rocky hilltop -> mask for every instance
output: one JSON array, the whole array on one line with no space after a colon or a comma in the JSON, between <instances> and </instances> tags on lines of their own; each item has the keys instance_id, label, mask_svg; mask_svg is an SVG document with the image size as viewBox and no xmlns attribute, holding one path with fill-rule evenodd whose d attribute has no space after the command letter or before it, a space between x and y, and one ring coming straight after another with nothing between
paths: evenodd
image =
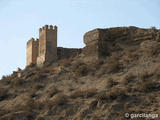
<instances>
[{"instance_id":1,"label":"rocky hilltop","mask_svg":"<svg viewBox=\"0 0 160 120\"><path fill-rule=\"evenodd\" d=\"M32 64L23 70L19 70L8 76L4 76L0 82L0 120L123 120L131 118L129 117L125 118L125 113L133 114L134 113L141 113L160 114L160 35L160 31L155 28L147 29L143 29L135 27L116 27L118 28L100 29L96 29L86 33L84 36L84 42L86 45L82 50L73 56L69 55L69 57L60 57L56 62L50 63L45 63L42 68ZM155 116L151 116L157 118Z\"/></svg>"}]
</instances>

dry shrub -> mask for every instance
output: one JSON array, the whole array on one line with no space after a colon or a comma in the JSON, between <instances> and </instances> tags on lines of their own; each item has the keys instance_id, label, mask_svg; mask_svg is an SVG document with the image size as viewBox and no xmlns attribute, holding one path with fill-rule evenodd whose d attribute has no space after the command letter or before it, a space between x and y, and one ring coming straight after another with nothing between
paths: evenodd
<instances>
[{"instance_id":1,"label":"dry shrub","mask_svg":"<svg viewBox=\"0 0 160 120\"><path fill-rule=\"evenodd\" d=\"M57 105L61 105L65 104L68 100L68 96L64 94L60 93L58 94L56 94L52 99L52 103L56 104Z\"/></svg>"},{"instance_id":2,"label":"dry shrub","mask_svg":"<svg viewBox=\"0 0 160 120\"><path fill-rule=\"evenodd\" d=\"M35 101L34 99L30 98L29 98L26 103L24 107L23 105L21 109L25 111L32 111L39 110L37 111L42 110L43 110L44 107L44 103L43 102Z\"/></svg>"},{"instance_id":3,"label":"dry shrub","mask_svg":"<svg viewBox=\"0 0 160 120\"><path fill-rule=\"evenodd\" d=\"M44 80L42 79L46 77L46 73L40 72L39 72L37 73L32 77L31 76L30 81L37 82L42 82Z\"/></svg>"},{"instance_id":4,"label":"dry shrub","mask_svg":"<svg viewBox=\"0 0 160 120\"><path fill-rule=\"evenodd\" d=\"M136 64L139 58L139 54L140 52L139 51L134 49L134 51L130 50L127 50L123 51L123 56L121 58L121 64L124 66L122 67L128 66L132 66Z\"/></svg>"},{"instance_id":5,"label":"dry shrub","mask_svg":"<svg viewBox=\"0 0 160 120\"><path fill-rule=\"evenodd\" d=\"M129 73L125 75L122 81L121 81L123 85L128 85L130 81L131 82L133 80L134 76L132 73Z\"/></svg>"},{"instance_id":6,"label":"dry shrub","mask_svg":"<svg viewBox=\"0 0 160 120\"><path fill-rule=\"evenodd\" d=\"M27 68L33 68L37 65L33 64L29 64L31 65L27 66Z\"/></svg>"},{"instance_id":7,"label":"dry shrub","mask_svg":"<svg viewBox=\"0 0 160 120\"><path fill-rule=\"evenodd\" d=\"M80 66L84 65L85 64L81 61L79 60L73 63L72 64L72 70L74 71Z\"/></svg>"},{"instance_id":8,"label":"dry shrub","mask_svg":"<svg viewBox=\"0 0 160 120\"><path fill-rule=\"evenodd\" d=\"M88 71L88 69L87 65L83 65L81 66L80 66L76 69L74 73L75 73L76 76L83 76L87 75Z\"/></svg>"},{"instance_id":9,"label":"dry shrub","mask_svg":"<svg viewBox=\"0 0 160 120\"><path fill-rule=\"evenodd\" d=\"M11 111L4 109L0 109L0 117L2 117L4 115L9 113Z\"/></svg>"},{"instance_id":10,"label":"dry shrub","mask_svg":"<svg viewBox=\"0 0 160 120\"><path fill-rule=\"evenodd\" d=\"M50 75L51 71L52 72L49 67L45 67L45 66L42 68L34 67L32 70L31 76L27 77L30 79L27 81L36 82L41 82L44 81L42 80L48 76L46 75Z\"/></svg>"},{"instance_id":11,"label":"dry shrub","mask_svg":"<svg viewBox=\"0 0 160 120\"><path fill-rule=\"evenodd\" d=\"M89 68L90 66L92 70L98 70L100 67L101 69L101 67L105 62L105 60L103 59L99 59L101 60L97 60L90 64L89 63Z\"/></svg>"},{"instance_id":12,"label":"dry shrub","mask_svg":"<svg viewBox=\"0 0 160 120\"><path fill-rule=\"evenodd\" d=\"M45 120L45 118L43 117L37 117L36 120Z\"/></svg>"},{"instance_id":13,"label":"dry shrub","mask_svg":"<svg viewBox=\"0 0 160 120\"><path fill-rule=\"evenodd\" d=\"M84 76L88 74L89 70L87 65L80 61L76 61L78 62L73 63L72 68L73 71L76 76Z\"/></svg>"},{"instance_id":14,"label":"dry shrub","mask_svg":"<svg viewBox=\"0 0 160 120\"><path fill-rule=\"evenodd\" d=\"M154 75L152 74L154 73L149 72L146 70L142 71L141 73L139 73L137 77L138 77L138 80L143 82L147 80Z\"/></svg>"},{"instance_id":15,"label":"dry shrub","mask_svg":"<svg viewBox=\"0 0 160 120\"><path fill-rule=\"evenodd\" d=\"M141 48L144 53L145 56L152 57L159 54L160 52L160 44L156 41L152 41L148 40L141 43Z\"/></svg>"},{"instance_id":16,"label":"dry shrub","mask_svg":"<svg viewBox=\"0 0 160 120\"><path fill-rule=\"evenodd\" d=\"M71 62L71 58L64 58L62 59L61 59L58 61L59 65L65 66L65 67L69 66Z\"/></svg>"},{"instance_id":17,"label":"dry shrub","mask_svg":"<svg viewBox=\"0 0 160 120\"><path fill-rule=\"evenodd\" d=\"M143 71L142 73L138 75L138 80L136 89L139 91L144 92L148 92L153 90L156 89L156 88L158 84L157 82L153 80L153 73L150 73L146 71Z\"/></svg>"},{"instance_id":18,"label":"dry shrub","mask_svg":"<svg viewBox=\"0 0 160 120\"><path fill-rule=\"evenodd\" d=\"M45 105L45 106L48 110L48 107L50 109L54 106L58 105L59 106L66 104L68 101L69 96L68 98L68 96L62 93L60 93L55 95L49 100L44 101Z\"/></svg>"},{"instance_id":19,"label":"dry shrub","mask_svg":"<svg viewBox=\"0 0 160 120\"><path fill-rule=\"evenodd\" d=\"M12 80L11 85L14 87L19 87L23 85L24 85L25 81L24 79L20 78L16 78Z\"/></svg>"},{"instance_id":20,"label":"dry shrub","mask_svg":"<svg viewBox=\"0 0 160 120\"><path fill-rule=\"evenodd\" d=\"M36 67L32 68L32 71L37 72L41 71L42 69L40 67L34 66Z\"/></svg>"},{"instance_id":21,"label":"dry shrub","mask_svg":"<svg viewBox=\"0 0 160 120\"><path fill-rule=\"evenodd\" d=\"M52 63L50 62L45 62L43 66L43 69L48 68L50 66L51 66Z\"/></svg>"},{"instance_id":22,"label":"dry shrub","mask_svg":"<svg viewBox=\"0 0 160 120\"><path fill-rule=\"evenodd\" d=\"M38 91L35 89L30 89L32 90L28 93L30 98L33 98L37 96L36 92Z\"/></svg>"},{"instance_id":23,"label":"dry shrub","mask_svg":"<svg viewBox=\"0 0 160 120\"><path fill-rule=\"evenodd\" d=\"M4 84L5 85L11 84L10 83L13 78L10 76L2 76L2 78L0 82Z\"/></svg>"},{"instance_id":24,"label":"dry shrub","mask_svg":"<svg viewBox=\"0 0 160 120\"><path fill-rule=\"evenodd\" d=\"M107 79L106 87L109 88L114 87L112 86L116 85L116 81L115 83L114 80L112 78L108 78L110 79Z\"/></svg>"},{"instance_id":25,"label":"dry shrub","mask_svg":"<svg viewBox=\"0 0 160 120\"><path fill-rule=\"evenodd\" d=\"M107 73L115 73L119 72L119 71L121 68L118 58L119 57L113 56L111 56L107 58L106 62L102 65L100 71L99 69L98 76L99 76L103 75Z\"/></svg>"},{"instance_id":26,"label":"dry shrub","mask_svg":"<svg viewBox=\"0 0 160 120\"><path fill-rule=\"evenodd\" d=\"M52 97L60 91L54 86L50 87L50 88L48 92L48 96L51 97Z\"/></svg>"},{"instance_id":27,"label":"dry shrub","mask_svg":"<svg viewBox=\"0 0 160 120\"><path fill-rule=\"evenodd\" d=\"M43 89L44 88L44 84L40 83L38 83L34 85L33 88L33 89L38 90Z\"/></svg>"},{"instance_id":28,"label":"dry shrub","mask_svg":"<svg viewBox=\"0 0 160 120\"><path fill-rule=\"evenodd\" d=\"M112 88L112 90L108 92L101 92L95 96L96 100L101 101L106 100L107 101L111 101L117 99L121 99L122 100L127 97L126 91L127 92L125 89L121 88Z\"/></svg>"},{"instance_id":29,"label":"dry shrub","mask_svg":"<svg viewBox=\"0 0 160 120\"><path fill-rule=\"evenodd\" d=\"M106 71L108 73L115 73L119 71L120 67L118 61L113 61L109 63L108 63L106 67L107 68Z\"/></svg>"},{"instance_id":30,"label":"dry shrub","mask_svg":"<svg viewBox=\"0 0 160 120\"><path fill-rule=\"evenodd\" d=\"M156 100L155 98L158 96L155 94L150 94L145 97L147 97L144 102L146 102L144 103L150 105L148 104L153 104L157 101Z\"/></svg>"},{"instance_id":31,"label":"dry shrub","mask_svg":"<svg viewBox=\"0 0 160 120\"><path fill-rule=\"evenodd\" d=\"M0 101L1 101L7 98L8 94L8 91L6 89L2 88L0 88Z\"/></svg>"},{"instance_id":32,"label":"dry shrub","mask_svg":"<svg viewBox=\"0 0 160 120\"><path fill-rule=\"evenodd\" d=\"M86 98L92 97L97 93L97 89L93 88L85 90L77 90L71 94L71 98L79 98L77 97Z\"/></svg>"},{"instance_id":33,"label":"dry shrub","mask_svg":"<svg viewBox=\"0 0 160 120\"><path fill-rule=\"evenodd\" d=\"M160 51L160 45L158 45L154 47L149 51L150 56L152 56L159 55Z\"/></svg>"},{"instance_id":34,"label":"dry shrub","mask_svg":"<svg viewBox=\"0 0 160 120\"><path fill-rule=\"evenodd\" d=\"M152 80L148 80L146 81L142 81L138 82L137 89L138 91L145 92L150 92L155 89L158 89L156 87L158 83Z\"/></svg>"}]
</instances>

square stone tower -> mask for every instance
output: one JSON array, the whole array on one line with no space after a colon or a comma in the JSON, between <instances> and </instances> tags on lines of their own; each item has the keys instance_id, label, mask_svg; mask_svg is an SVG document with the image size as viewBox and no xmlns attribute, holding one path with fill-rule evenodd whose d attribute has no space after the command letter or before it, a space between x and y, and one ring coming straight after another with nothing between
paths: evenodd
<instances>
[{"instance_id":1,"label":"square stone tower","mask_svg":"<svg viewBox=\"0 0 160 120\"><path fill-rule=\"evenodd\" d=\"M55 26L49 25L51 26L46 25L45 26L39 29L39 48L38 52L37 65L41 65L45 63L45 62L49 62L49 63L56 60L57 58L57 26Z\"/></svg>"},{"instance_id":2,"label":"square stone tower","mask_svg":"<svg viewBox=\"0 0 160 120\"><path fill-rule=\"evenodd\" d=\"M32 64L36 64L38 55L38 50L39 44L38 46L39 40L38 39L36 40L33 38L31 38L27 43L27 61L26 59L27 63L27 67L28 66Z\"/></svg>"}]
</instances>

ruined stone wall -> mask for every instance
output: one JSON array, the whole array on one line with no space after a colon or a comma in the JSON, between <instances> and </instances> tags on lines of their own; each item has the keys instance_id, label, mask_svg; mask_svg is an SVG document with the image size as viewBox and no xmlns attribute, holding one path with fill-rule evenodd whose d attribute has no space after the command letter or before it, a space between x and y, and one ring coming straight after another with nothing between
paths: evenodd
<instances>
[{"instance_id":1,"label":"ruined stone wall","mask_svg":"<svg viewBox=\"0 0 160 120\"><path fill-rule=\"evenodd\" d=\"M27 61L26 59L27 63L27 67L28 66L32 64L36 64L37 59L38 55L38 49L39 45L37 44L39 44L39 40L38 39L36 40L33 38L27 42Z\"/></svg>"},{"instance_id":2,"label":"ruined stone wall","mask_svg":"<svg viewBox=\"0 0 160 120\"><path fill-rule=\"evenodd\" d=\"M68 58L72 56L76 56L77 54L81 53L81 49L69 48L58 47L57 49L57 53L58 59Z\"/></svg>"},{"instance_id":3,"label":"ruined stone wall","mask_svg":"<svg viewBox=\"0 0 160 120\"><path fill-rule=\"evenodd\" d=\"M95 58L102 58L106 56L110 55L111 52L114 51L133 48L139 47L137 46L144 41L149 40L160 40L159 38L160 34L159 30L154 29L156 28L147 29L143 29L135 27L131 26L133 27L120 27L105 29L97 29L87 32L84 36L84 42L86 45L87 46L83 48L83 53L87 55L92 56L94 55ZM94 54L95 52L95 56Z\"/></svg>"},{"instance_id":4,"label":"ruined stone wall","mask_svg":"<svg viewBox=\"0 0 160 120\"><path fill-rule=\"evenodd\" d=\"M98 46L99 42L98 41L100 40L100 36L99 29L95 29L95 30L90 31L85 34L84 37L84 42L86 45L83 49L83 53L86 54L84 55L89 57L90 56L94 57L94 59L98 59L98 51L99 47Z\"/></svg>"},{"instance_id":5,"label":"ruined stone wall","mask_svg":"<svg viewBox=\"0 0 160 120\"><path fill-rule=\"evenodd\" d=\"M56 60L57 58L57 27L55 26L53 27L52 25L50 26L47 25L42 28L40 28L39 33L39 55L37 60L37 64L39 65L44 63L47 62L51 62Z\"/></svg>"}]
</instances>

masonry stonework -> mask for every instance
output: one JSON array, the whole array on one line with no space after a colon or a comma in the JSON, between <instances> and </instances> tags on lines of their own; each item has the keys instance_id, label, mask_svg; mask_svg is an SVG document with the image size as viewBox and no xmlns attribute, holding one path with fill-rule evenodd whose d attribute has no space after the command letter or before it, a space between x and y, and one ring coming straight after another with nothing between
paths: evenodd
<instances>
[{"instance_id":1,"label":"masonry stonework","mask_svg":"<svg viewBox=\"0 0 160 120\"><path fill-rule=\"evenodd\" d=\"M74 56L80 53L82 49L70 48L57 47L57 26L55 26L49 25L51 26L45 25L45 26L39 29L39 40L35 41L34 38L33 38L27 42L27 66L32 65L30 64L35 64L39 66L43 65L45 63L50 63L55 62L55 61L60 59L67 58Z\"/></svg>"},{"instance_id":2,"label":"masonry stonework","mask_svg":"<svg viewBox=\"0 0 160 120\"><path fill-rule=\"evenodd\" d=\"M51 26L45 25L45 26L39 29L39 40L34 40L33 38L27 42L27 66L33 64L42 65L47 62L47 63L51 63L56 61L60 59L67 58L74 56L82 52L81 56L86 58L85 59L87 63L87 61L99 60L105 58L115 52L123 50L134 50L139 48L137 47L142 47L146 46L144 44L148 41L157 41L153 43L156 44L160 41L160 31L153 27L149 29L145 29L132 26L128 27L119 27L103 29L95 29L86 33L84 36L84 42L86 45L83 49L69 48L57 47L57 27L55 26L49 25Z\"/></svg>"},{"instance_id":3,"label":"masonry stonework","mask_svg":"<svg viewBox=\"0 0 160 120\"><path fill-rule=\"evenodd\" d=\"M39 54L37 60L37 64L40 65L46 63L44 62L49 62L56 61L57 57L57 27L55 26L53 27L52 25L50 26L47 25L45 26L44 27L39 29Z\"/></svg>"},{"instance_id":4,"label":"masonry stonework","mask_svg":"<svg viewBox=\"0 0 160 120\"><path fill-rule=\"evenodd\" d=\"M32 64L36 64L38 55L38 49L39 45L37 44L39 44L39 40L38 39L36 40L33 38L31 38L27 43L27 66Z\"/></svg>"},{"instance_id":5,"label":"masonry stonework","mask_svg":"<svg viewBox=\"0 0 160 120\"><path fill-rule=\"evenodd\" d=\"M96 59L100 59L105 57L109 55L114 51L116 51L128 49L137 49L137 47L139 47L141 43L148 40L152 40L159 41L160 39L160 31L154 28L148 29L144 29L132 26L129 27L119 27L103 29L95 29L86 33L84 36L84 42L86 45L83 49L83 53L87 56L85 57L90 57Z\"/></svg>"},{"instance_id":6,"label":"masonry stonework","mask_svg":"<svg viewBox=\"0 0 160 120\"><path fill-rule=\"evenodd\" d=\"M69 57L73 57L81 53L81 49L73 48L68 48L58 47L57 49L57 53L58 59L69 58Z\"/></svg>"}]
</instances>

